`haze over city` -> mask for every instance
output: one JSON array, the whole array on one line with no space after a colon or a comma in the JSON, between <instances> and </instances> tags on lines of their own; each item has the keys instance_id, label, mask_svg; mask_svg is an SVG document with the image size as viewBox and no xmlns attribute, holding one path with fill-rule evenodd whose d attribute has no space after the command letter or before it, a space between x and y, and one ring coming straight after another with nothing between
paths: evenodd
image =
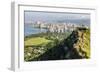
<instances>
[{"instance_id":1,"label":"haze over city","mask_svg":"<svg viewBox=\"0 0 100 73\"><path fill-rule=\"evenodd\" d=\"M68 12L64 13L52 12L44 12L30 11L26 11L24 12L25 18L24 16L25 20L25 23L29 23L30 22L34 23L38 21L52 23L62 23L63 22L68 23L72 23L81 24L90 25L90 14L86 14L80 13L82 14L78 13L66 13Z\"/></svg>"}]
</instances>

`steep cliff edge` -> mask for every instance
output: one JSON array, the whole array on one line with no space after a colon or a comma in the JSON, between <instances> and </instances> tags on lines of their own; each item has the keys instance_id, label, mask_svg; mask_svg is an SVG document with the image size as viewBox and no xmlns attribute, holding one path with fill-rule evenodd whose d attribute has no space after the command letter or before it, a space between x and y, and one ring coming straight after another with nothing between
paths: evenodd
<instances>
[{"instance_id":1,"label":"steep cliff edge","mask_svg":"<svg viewBox=\"0 0 100 73\"><path fill-rule=\"evenodd\" d=\"M66 39L65 43L69 49L71 59L72 58L90 58L90 29L82 28L78 28L74 31L73 31L71 35Z\"/></svg>"}]
</instances>

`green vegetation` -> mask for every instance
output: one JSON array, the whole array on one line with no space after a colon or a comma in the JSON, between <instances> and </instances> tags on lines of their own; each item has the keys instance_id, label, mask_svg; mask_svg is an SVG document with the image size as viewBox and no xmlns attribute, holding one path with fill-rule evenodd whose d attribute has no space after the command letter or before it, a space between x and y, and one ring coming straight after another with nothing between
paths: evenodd
<instances>
[{"instance_id":1,"label":"green vegetation","mask_svg":"<svg viewBox=\"0 0 100 73\"><path fill-rule=\"evenodd\" d=\"M71 34L71 32L67 32L65 33L42 33L36 34L29 36L25 37L24 40L24 57L25 61L36 60L35 58L36 58L43 54L53 47L59 44L61 43L59 42L61 42L65 39L67 39L65 38Z\"/></svg>"},{"instance_id":2,"label":"green vegetation","mask_svg":"<svg viewBox=\"0 0 100 73\"><path fill-rule=\"evenodd\" d=\"M55 60L70 59L77 59L88 58L86 59L90 58L90 29L82 28L77 28L77 29L71 32L59 33L43 33L35 34L30 36L26 36L24 39L24 60L28 62L29 61L33 61L48 60Z\"/></svg>"},{"instance_id":3,"label":"green vegetation","mask_svg":"<svg viewBox=\"0 0 100 73\"><path fill-rule=\"evenodd\" d=\"M25 41L25 46L36 46L44 44L42 45L44 45L52 41L50 40L48 40L44 38L38 37L34 37L36 38L31 38Z\"/></svg>"}]
</instances>

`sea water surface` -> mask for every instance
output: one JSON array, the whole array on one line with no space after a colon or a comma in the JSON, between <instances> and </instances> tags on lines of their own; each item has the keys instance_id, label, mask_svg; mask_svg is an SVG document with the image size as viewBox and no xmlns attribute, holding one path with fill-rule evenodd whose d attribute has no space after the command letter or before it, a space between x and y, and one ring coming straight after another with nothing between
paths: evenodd
<instances>
[{"instance_id":1,"label":"sea water surface","mask_svg":"<svg viewBox=\"0 0 100 73\"><path fill-rule=\"evenodd\" d=\"M24 36L28 36L33 34L37 34L42 32L46 32L48 30L46 29L34 28L33 26L29 24L25 24L24 27Z\"/></svg>"}]
</instances>

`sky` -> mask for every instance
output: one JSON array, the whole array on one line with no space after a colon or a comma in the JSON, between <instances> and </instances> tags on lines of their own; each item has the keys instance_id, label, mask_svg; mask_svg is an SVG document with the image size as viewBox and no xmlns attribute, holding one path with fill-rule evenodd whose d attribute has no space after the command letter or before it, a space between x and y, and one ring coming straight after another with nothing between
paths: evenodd
<instances>
[{"instance_id":1,"label":"sky","mask_svg":"<svg viewBox=\"0 0 100 73\"><path fill-rule=\"evenodd\" d=\"M44 12L30 11L24 11L24 16L25 14L24 19L25 23L27 23L31 21L31 22L35 23L36 21L40 21L49 23L62 22L76 23L89 24L90 24L90 14L88 14L80 13L82 14L78 13L66 13L68 12L64 13L50 12Z\"/></svg>"}]
</instances>

